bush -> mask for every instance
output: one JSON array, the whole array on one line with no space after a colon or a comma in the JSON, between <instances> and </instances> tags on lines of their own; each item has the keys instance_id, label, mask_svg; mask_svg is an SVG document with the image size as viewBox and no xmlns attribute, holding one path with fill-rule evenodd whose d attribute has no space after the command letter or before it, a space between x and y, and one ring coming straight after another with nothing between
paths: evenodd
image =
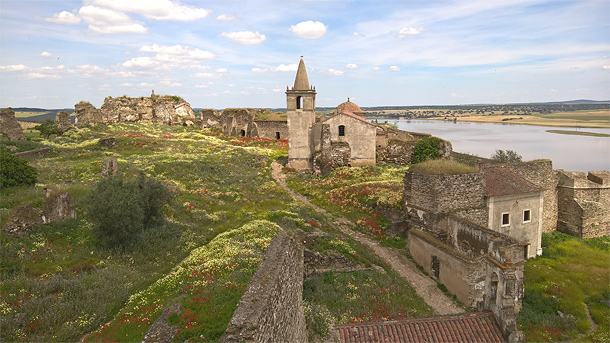
<instances>
[{"instance_id":1,"label":"bush","mask_svg":"<svg viewBox=\"0 0 610 343\"><path fill-rule=\"evenodd\" d=\"M88 197L86 203L87 216L93 227L93 233L102 244L111 247L119 247L124 248L134 243L142 230L150 226L162 218L162 209L165 204L169 203L171 199L169 191L160 182L140 176L137 181L125 181L117 177L106 178L100 181Z\"/></svg>"},{"instance_id":2,"label":"bush","mask_svg":"<svg viewBox=\"0 0 610 343\"><path fill-rule=\"evenodd\" d=\"M2 151L0 154L0 188L3 188L21 185L34 185L37 180L37 170L33 167L29 165L27 161L21 159L6 151Z\"/></svg>"},{"instance_id":3,"label":"bush","mask_svg":"<svg viewBox=\"0 0 610 343\"><path fill-rule=\"evenodd\" d=\"M518 162L523 162L522 158L523 157L516 152L517 151L511 150L506 150L506 151L499 149L497 149L493 155L492 154L491 159L496 161L499 162L505 163Z\"/></svg>"},{"instance_id":4,"label":"bush","mask_svg":"<svg viewBox=\"0 0 610 343\"><path fill-rule=\"evenodd\" d=\"M413 150L413 155L411 161L414 164L423 162L429 160L438 159L440 156L439 148L440 150L440 140L435 137L428 137L422 139L418 141Z\"/></svg>"},{"instance_id":5,"label":"bush","mask_svg":"<svg viewBox=\"0 0 610 343\"><path fill-rule=\"evenodd\" d=\"M40 131L41 136L42 136L48 139L51 135L58 134L58 130L56 126L55 127L55 122L51 119L46 119L43 123L34 127L34 129Z\"/></svg>"}]
</instances>

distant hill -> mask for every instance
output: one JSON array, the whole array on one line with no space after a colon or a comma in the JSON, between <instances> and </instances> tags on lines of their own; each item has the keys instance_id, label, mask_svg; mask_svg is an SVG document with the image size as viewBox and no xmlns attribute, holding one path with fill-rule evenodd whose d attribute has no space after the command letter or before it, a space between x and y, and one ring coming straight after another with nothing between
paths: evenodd
<instances>
[{"instance_id":1,"label":"distant hill","mask_svg":"<svg viewBox=\"0 0 610 343\"><path fill-rule=\"evenodd\" d=\"M38 113L42 113L39 115L35 115L26 117L16 118L20 121L28 122L41 123L45 121L46 119L50 119L55 120L56 115L60 111L65 111L73 115L74 109L69 108L61 109L45 109L37 108L21 107L17 107L12 109L16 112L23 112ZM72 115L71 119L73 123L75 119Z\"/></svg>"}]
</instances>

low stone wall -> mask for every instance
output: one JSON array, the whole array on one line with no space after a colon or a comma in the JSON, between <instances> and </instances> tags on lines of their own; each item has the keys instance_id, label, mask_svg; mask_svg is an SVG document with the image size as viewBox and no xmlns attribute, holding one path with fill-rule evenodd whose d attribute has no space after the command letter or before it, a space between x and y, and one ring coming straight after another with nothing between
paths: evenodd
<instances>
[{"instance_id":1,"label":"low stone wall","mask_svg":"<svg viewBox=\"0 0 610 343\"><path fill-rule=\"evenodd\" d=\"M258 120L260 121L255 121L255 125L256 125L259 137L274 139L288 139L288 134L289 136L288 130L287 121L262 121Z\"/></svg>"},{"instance_id":2,"label":"low stone wall","mask_svg":"<svg viewBox=\"0 0 610 343\"><path fill-rule=\"evenodd\" d=\"M51 150L50 148L40 148L42 149L31 150L18 153L15 153L14 155L21 158L29 158L33 157L36 158L40 158L48 156Z\"/></svg>"},{"instance_id":3,"label":"low stone wall","mask_svg":"<svg viewBox=\"0 0 610 343\"><path fill-rule=\"evenodd\" d=\"M307 342L307 338L304 315L302 305L302 294L304 269L302 249L289 235L286 231L281 231L273 239L265 254L265 256L253 278L249 288L241 299L225 333L224 342Z\"/></svg>"}]
</instances>

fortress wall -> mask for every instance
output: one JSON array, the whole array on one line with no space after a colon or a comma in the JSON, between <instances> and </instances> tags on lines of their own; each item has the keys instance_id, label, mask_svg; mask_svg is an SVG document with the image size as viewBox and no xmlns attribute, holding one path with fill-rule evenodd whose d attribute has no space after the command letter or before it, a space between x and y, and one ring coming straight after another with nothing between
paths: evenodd
<instances>
[{"instance_id":1,"label":"fortress wall","mask_svg":"<svg viewBox=\"0 0 610 343\"><path fill-rule=\"evenodd\" d=\"M246 292L240 301L226 331L224 342L307 342L305 320L302 305L303 274L304 270L302 249L289 235L286 231L281 231L273 239L265 254L264 260L260 264Z\"/></svg>"},{"instance_id":2,"label":"fortress wall","mask_svg":"<svg viewBox=\"0 0 610 343\"><path fill-rule=\"evenodd\" d=\"M258 136L264 138L277 139L277 134L279 134L279 139L288 139L288 130L287 121L255 121L255 125L257 126L258 130Z\"/></svg>"}]
</instances>

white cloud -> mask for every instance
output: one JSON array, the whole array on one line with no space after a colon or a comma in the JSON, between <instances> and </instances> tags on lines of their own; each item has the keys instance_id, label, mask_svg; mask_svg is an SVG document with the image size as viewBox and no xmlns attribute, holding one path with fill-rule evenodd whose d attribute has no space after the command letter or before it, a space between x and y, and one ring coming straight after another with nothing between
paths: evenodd
<instances>
[{"instance_id":1,"label":"white cloud","mask_svg":"<svg viewBox=\"0 0 610 343\"><path fill-rule=\"evenodd\" d=\"M59 77L59 75L55 74L43 73L37 72L27 73L26 77L32 79L58 79Z\"/></svg>"},{"instance_id":2,"label":"white cloud","mask_svg":"<svg viewBox=\"0 0 610 343\"><path fill-rule=\"evenodd\" d=\"M219 36L229 38L235 42L246 45L257 45L261 43L266 40L266 36L262 35L258 32L244 31L238 32L224 32Z\"/></svg>"},{"instance_id":3,"label":"white cloud","mask_svg":"<svg viewBox=\"0 0 610 343\"><path fill-rule=\"evenodd\" d=\"M226 73L229 71L225 68L219 68L215 71L218 73Z\"/></svg>"},{"instance_id":4,"label":"white cloud","mask_svg":"<svg viewBox=\"0 0 610 343\"><path fill-rule=\"evenodd\" d=\"M22 64L18 64L20 65L12 65L4 66L0 66L0 71L8 71L6 72L15 71L29 71L32 69Z\"/></svg>"},{"instance_id":5,"label":"white cloud","mask_svg":"<svg viewBox=\"0 0 610 343\"><path fill-rule=\"evenodd\" d=\"M398 38L403 38L408 35L416 35L421 33L427 30L427 29L422 28L406 27L402 27L399 31L396 36Z\"/></svg>"},{"instance_id":6,"label":"white cloud","mask_svg":"<svg viewBox=\"0 0 610 343\"><path fill-rule=\"evenodd\" d=\"M236 21L238 20L236 16L232 14L221 14L223 15L219 15L216 19L220 21L228 22L232 21Z\"/></svg>"},{"instance_id":7,"label":"white cloud","mask_svg":"<svg viewBox=\"0 0 610 343\"><path fill-rule=\"evenodd\" d=\"M349 69L355 69L359 68L359 66L355 64L351 63L350 63L345 66Z\"/></svg>"},{"instance_id":8,"label":"white cloud","mask_svg":"<svg viewBox=\"0 0 610 343\"><path fill-rule=\"evenodd\" d=\"M279 88L274 88L272 91L275 93L279 93L283 91L283 89Z\"/></svg>"},{"instance_id":9,"label":"white cloud","mask_svg":"<svg viewBox=\"0 0 610 343\"><path fill-rule=\"evenodd\" d=\"M66 11L62 11L62 12L54 14L51 18L45 18L45 21L53 23L62 24L78 24L82 20L72 13Z\"/></svg>"},{"instance_id":10,"label":"white cloud","mask_svg":"<svg viewBox=\"0 0 610 343\"><path fill-rule=\"evenodd\" d=\"M141 83L140 83L136 86L141 87L150 88L155 86L155 84L152 84L143 82Z\"/></svg>"},{"instance_id":11,"label":"white cloud","mask_svg":"<svg viewBox=\"0 0 610 343\"><path fill-rule=\"evenodd\" d=\"M124 13L109 9L102 8L94 6L84 6L79 10L79 14L88 25L89 30L96 33L108 34L129 33L140 34L148 32L148 29L143 26L142 23L135 21L130 18Z\"/></svg>"},{"instance_id":12,"label":"white cloud","mask_svg":"<svg viewBox=\"0 0 610 343\"><path fill-rule=\"evenodd\" d=\"M391 66L389 69L393 71L400 71L400 68L399 67L394 65L395 66Z\"/></svg>"},{"instance_id":13,"label":"white cloud","mask_svg":"<svg viewBox=\"0 0 610 343\"><path fill-rule=\"evenodd\" d=\"M321 74L331 75L338 76L343 75L344 73L343 71L332 69L328 69L326 70L322 70L318 72Z\"/></svg>"},{"instance_id":14,"label":"white cloud","mask_svg":"<svg viewBox=\"0 0 610 343\"><path fill-rule=\"evenodd\" d=\"M48 57L52 56L52 54L46 51L45 51L38 56L43 57Z\"/></svg>"},{"instance_id":15,"label":"white cloud","mask_svg":"<svg viewBox=\"0 0 610 343\"><path fill-rule=\"evenodd\" d=\"M123 0L84 0L85 5L92 5L110 9L117 11L135 13L139 14L149 19L156 20L164 20L190 22L204 18L210 14L211 10L199 8L188 5L183 5L176 1L164 0L131 0L127 1Z\"/></svg>"},{"instance_id":16,"label":"white cloud","mask_svg":"<svg viewBox=\"0 0 610 343\"><path fill-rule=\"evenodd\" d=\"M281 64L279 66L275 67L267 68L263 69L259 68L252 68L251 71L254 72L295 72L299 69L297 64L291 64L287 65Z\"/></svg>"},{"instance_id":17,"label":"white cloud","mask_svg":"<svg viewBox=\"0 0 610 343\"><path fill-rule=\"evenodd\" d=\"M605 65L601 68L608 70L610 69L610 65Z\"/></svg>"},{"instance_id":18,"label":"white cloud","mask_svg":"<svg viewBox=\"0 0 610 343\"><path fill-rule=\"evenodd\" d=\"M376 66L372 68L375 72L376 71L380 70L380 68Z\"/></svg>"},{"instance_id":19,"label":"white cloud","mask_svg":"<svg viewBox=\"0 0 610 343\"><path fill-rule=\"evenodd\" d=\"M119 86L126 87L131 87L134 85L131 83L123 83Z\"/></svg>"},{"instance_id":20,"label":"white cloud","mask_svg":"<svg viewBox=\"0 0 610 343\"><path fill-rule=\"evenodd\" d=\"M297 35L302 38L311 39L317 39L322 37L327 31L327 26L321 22L317 21L316 22L312 21L304 21L290 27L289 30Z\"/></svg>"},{"instance_id":21,"label":"white cloud","mask_svg":"<svg viewBox=\"0 0 610 343\"><path fill-rule=\"evenodd\" d=\"M142 46L139 51L147 53L155 53L153 57L145 56L141 56L133 58L121 64L122 67L129 68L159 70L196 69L204 70L211 68L208 66L203 66L199 63L216 58L213 53L195 48L179 45L171 46L155 45L150 45Z\"/></svg>"},{"instance_id":22,"label":"white cloud","mask_svg":"<svg viewBox=\"0 0 610 343\"><path fill-rule=\"evenodd\" d=\"M358 32L353 32L353 33L352 35L356 37L360 36L363 37L364 37L364 35Z\"/></svg>"},{"instance_id":23,"label":"white cloud","mask_svg":"<svg viewBox=\"0 0 610 343\"><path fill-rule=\"evenodd\" d=\"M197 78L222 78L226 76L226 73L217 73L203 72L201 73L196 73L191 75L192 77Z\"/></svg>"},{"instance_id":24,"label":"white cloud","mask_svg":"<svg viewBox=\"0 0 610 343\"><path fill-rule=\"evenodd\" d=\"M208 88L208 85L204 84L200 84L202 85L196 85L193 87L198 88Z\"/></svg>"},{"instance_id":25,"label":"white cloud","mask_svg":"<svg viewBox=\"0 0 610 343\"><path fill-rule=\"evenodd\" d=\"M93 65L79 65L74 68L74 70L70 70L70 72L74 72L79 74L80 75L85 77L89 77L104 72L104 69L100 68L99 66Z\"/></svg>"},{"instance_id":26,"label":"white cloud","mask_svg":"<svg viewBox=\"0 0 610 343\"><path fill-rule=\"evenodd\" d=\"M137 57L136 58L132 58L132 59L121 64L124 67L130 68L134 67L141 68L146 68L154 66L156 64L152 57Z\"/></svg>"}]
</instances>

